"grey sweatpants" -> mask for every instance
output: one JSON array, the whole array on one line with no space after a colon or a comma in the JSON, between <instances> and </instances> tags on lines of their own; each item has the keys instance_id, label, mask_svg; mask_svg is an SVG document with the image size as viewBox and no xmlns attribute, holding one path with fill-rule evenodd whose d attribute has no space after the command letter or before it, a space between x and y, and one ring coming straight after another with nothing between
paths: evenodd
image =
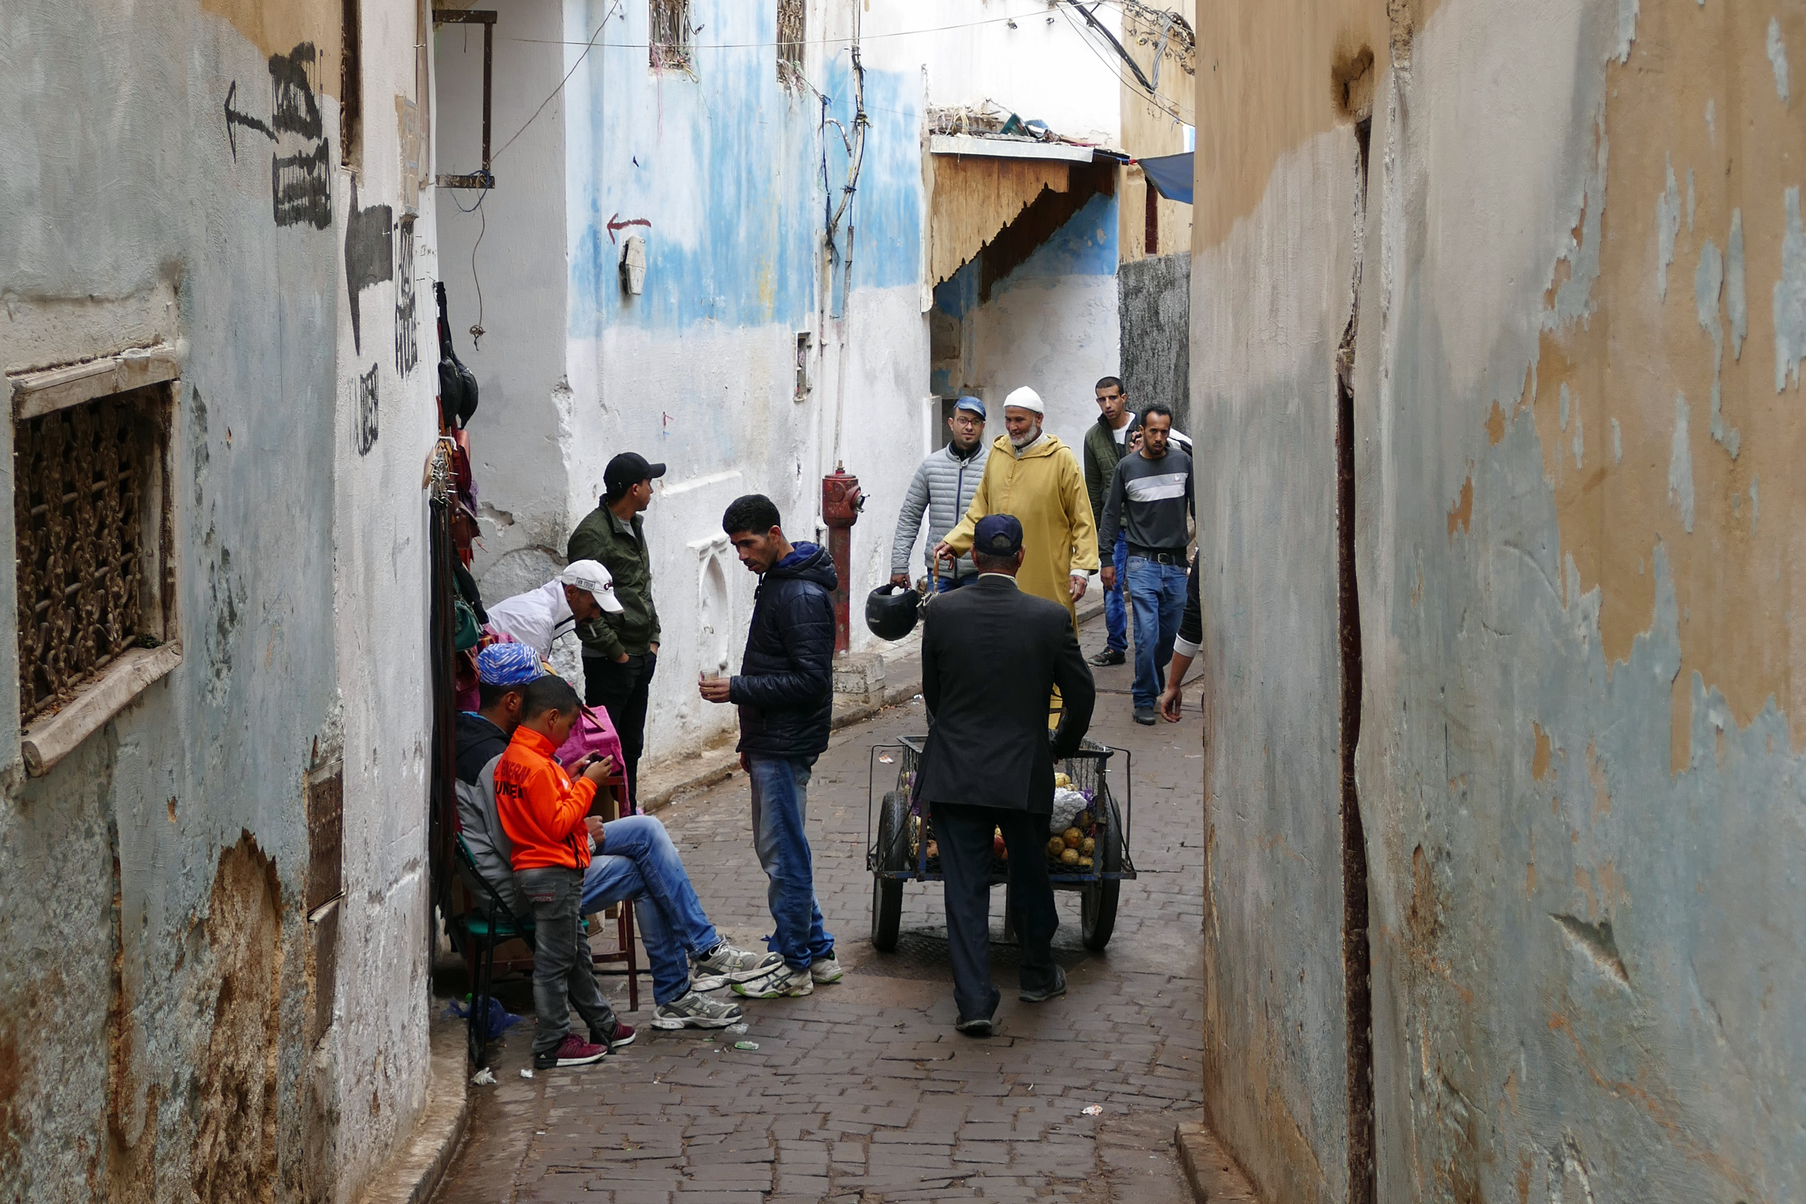
<instances>
[{"instance_id":1,"label":"grey sweatpants","mask_svg":"<svg viewBox=\"0 0 1806 1204\"><path fill-rule=\"evenodd\" d=\"M581 928L580 903L584 875L576 869L545 867L515 872L516 885L532 908L535 922L534 995L537 1028L532 1048L535 1055L555 1052L570 1031L569 1010L574 1006L593 1032L611 1029L616 1017L597 987L589 945Z\"/></svg>"}]
</instances>

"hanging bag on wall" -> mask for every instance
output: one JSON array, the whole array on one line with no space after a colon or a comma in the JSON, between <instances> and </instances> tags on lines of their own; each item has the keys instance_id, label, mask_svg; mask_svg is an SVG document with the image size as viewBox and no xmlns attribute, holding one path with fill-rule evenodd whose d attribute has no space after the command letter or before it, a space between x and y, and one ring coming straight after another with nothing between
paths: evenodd
<instances>
[{"instance_id":1,"label":"hanging bag on wall","mask_svg":"<svg viewBox=\"0 0 1806 1204\"><path fill-rule=\"evenodd\" d=\"M475 412L478 404L478 387L475 377L456 355L453 347L447 311L445 284L439 280L435 285L440 353L440 401L442 422L446 430L460 430Z\"/></svg>"}]
</instances>

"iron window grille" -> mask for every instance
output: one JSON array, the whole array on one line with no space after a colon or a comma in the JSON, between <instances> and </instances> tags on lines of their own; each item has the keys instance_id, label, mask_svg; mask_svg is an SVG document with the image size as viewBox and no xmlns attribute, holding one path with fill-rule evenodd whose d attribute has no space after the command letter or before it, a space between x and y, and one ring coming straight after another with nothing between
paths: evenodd
<instances>
[{"instance_id":1,"label":"iron window grille","mask_svg":"<svg viewBox=\"0 0 1806 1204\"><path fill-rule=\"evenodd\" d=\"M165 383L103 396L16 421L14 433L15 520L20 708L22 725L68 704L129 649L164 643L164 591L160 576L165 554L164 461L171 388Z\"/></svg>"}]
</instances>

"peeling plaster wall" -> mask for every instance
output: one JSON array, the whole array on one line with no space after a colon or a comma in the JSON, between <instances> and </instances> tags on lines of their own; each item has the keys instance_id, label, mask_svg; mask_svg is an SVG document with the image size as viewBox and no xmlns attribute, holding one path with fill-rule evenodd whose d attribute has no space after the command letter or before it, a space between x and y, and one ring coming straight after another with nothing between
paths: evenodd
<instances>
[{"instance_id":1,"label":"peeling plaster wall","mask_svg":"<svg viewBox=\"0 0 1806 1204\"><path fill-rule=\"evenodd\" d=\"M560 0L531 0L498 8L492 68L492 151L520 132L493 166L498 184L486 194L465 190L446 191L441 211L442 268L454 347L479 382L479 407L469 427L482 539L476 566L485 600L494 601L544 584L561 563L570 525L565 510L567 483L559 439L568 433L571 402L564 358L566 315L565 190L552 184L564 177L565 96L555 98L530 126L528 120L567 68L565 49L555 43L566 34ZM438 163L446 174L474 174L481 165L483 37L480 25L436 26L433 57L438 71ZM425 344L432 366L437 364L437 339L429 324ZM486 333L474 345L468 329L480 321Z\"/></svg>"},{"instance_id":2,"label":"peeling plaster wall","mask_svg":"<svg viewBox=\"0 0 1806 1204\"><path fill-rule=\"evenodd\" d=\"M1334 409L1336 341L1357 313L1353 375L1362 686L1357 782L1371 876L1376 1197L1381 1200L1798 1199L1804 1187L1806 1034L1786 1002L1806 989L1798 943L1806 902L1792 869L1805 851L1793 648L1799 645L1796 377L1802 246L1797 217L1806 130L1790 107L1787 48L1806 44L1806 14L1790 5L1505 4L1448 0L1438 5L1287 4L1263 11L1264 33L1211 22L1229 78L1200 81L1199 110L1228 118L1238 93L1266 119L1201 140L1193 289L1193 424L1219 470L1199 535L1206 566L1207 1098L1211 1115L1270 1199L1348 1198L1336 749ZM1354 224L1358 148L1337 75L1364 45L1375 53L1365 236Z\"/></svg>"},{"instance_id":3,"label":"peeling plaster wall","mask_svg":"<svg viewBox=\"0 0 1806 1204\"><path fill-rule=\"evenodd\" d=\"M350 175L339 169L340 4L227 2L134 9L63 3L12 4L0 18L0 41L18 53L0 84L0 151L13 168L0 176L0 359L9 373L166 341L182 365L170 433L172 560L183 661L45 776L27 780L19 762L18 691L0 690L0 1200L349 1199L412 1126L426 1083L424 838L425 618L420 467L432 433L424 370L399 377L392 235L375 210L399 211L397 95L416 93L412 5L363 3L364 135L355 224ZM312 1027L321 975L303 903L309 856L305 775L344 752L344 879L349 902L334 969L343 1012L323 1035ZM0 650L17 662L12 509L0 523ZM325 151L325 170L301 173L286 205L273 195L272 159ZM290 119L279 121L272 58L315 48L289 93ZM433 247L430 197L416 227L416 270ZM12 424L0 424L0 462L12 483ZM347 229L374 231L361 253L346 255Z\"/></svg>"},{"instance_id":4,"label":"peeling plaster wall","mask_svg":"<svg viewBox=\"0 0 1806 1204\"><path fill-rule=\"evenodd\" d=\"M1352 210L1355 179L1353 139L1322 134L1280 161L1295 200L1262 208L1227 242L1195 257L1192 272L1192 430L1201 463L1198 536L1206 624L1206 916L1205 1087L1213 1121L1261 1186L1276 1201L1346 1201L1344 1022L1341 960L1338 801L1334 353L1347 319L1353 248L1329 215ZM1287 272L1269 267L1282 244Z\"/></svg>"},{"instance_id":5,"label":"peeling plaster wall","mask_svg":"<svg viewBox=\"0 0 1806 1204\"><path fill-rule=\"evenodd\" d=\"M1135 408L1149 401L1163 401L1174 409L1174 425L1189 434L1191 397L1189 380L1191 263L1189 252L1123 262L1118 276L1123 385Z\"/></svg>"},{"instance_id":6,"label":"peeling plaster wall","mask_svg":"<svg viewBox=\"0 0 1806 1204\"><path fill-rule=\"evenodd\" d=\"M419 187L411 260L399 225L405 218L397 98L416 99L426 153L432 152L433 84L413 0L361 0L363 111L357 205L393 207L393 277L360 290L361 338L351 338L347 287L338 287L339 385L334 430L334 578L339 708L329 720L340 740L344 780L344 896L338 907L336 999L329 1028L307 1067L309 1086L334 1134L325 1158L333 1199L350 1201L410 1134L426 1103L433 915L427 847L429 764L432 728L429 629L430 533L421 470L437 437L437 351L433 281L444 271L438 247L439 192ZM434 169L429 156L419 168L429 182Z\"/></svg>"}]
</instances>

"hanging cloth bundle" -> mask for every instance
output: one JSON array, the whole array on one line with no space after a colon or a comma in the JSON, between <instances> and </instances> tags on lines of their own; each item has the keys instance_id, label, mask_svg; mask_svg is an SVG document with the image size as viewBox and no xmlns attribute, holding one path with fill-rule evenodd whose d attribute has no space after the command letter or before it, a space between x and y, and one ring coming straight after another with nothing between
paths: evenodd
<instances>
[{"instance_id":1,"label":"hanging cloth bundle","mask_svg":"<svg viewBox=\"0 0 1806 1204\"><path fill-rule=\"evenodd\" d=\"M439 370L441 418L446 430L458 430L467 424L478 406L478 387L475 377L456 355L451 339L444 282L440 281L435 283L440 354Z\"/></svg>"}]
</instances>

